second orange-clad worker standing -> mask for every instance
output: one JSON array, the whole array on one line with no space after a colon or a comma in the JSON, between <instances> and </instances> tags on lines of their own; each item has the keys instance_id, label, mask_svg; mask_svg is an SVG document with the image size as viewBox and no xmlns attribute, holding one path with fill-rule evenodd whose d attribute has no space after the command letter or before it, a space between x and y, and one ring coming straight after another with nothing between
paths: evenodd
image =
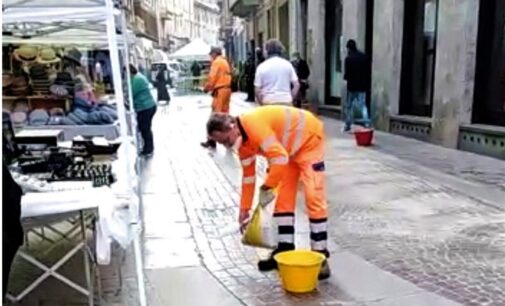
<instances>
[{"instance_id":1,"label":"second orange-clad worker standing","mask_svg":"<svg viewBox=\"0 0 505 306\"><path fill-rule=\"evenodd\" d=\"M274 216L278 224L279 244L268 259L260 261L258 265L260 270L265 271L276 269L277 265L273 257L277 253L294 249L295 220L296 198L298 181L303 182L307 211L310 221L310 234L312 250L322 253L329 258L329 253L327 249L327 222L328 214L325 190L324 165L324 151L325 139L323 123L311 113L307 111L288 106L273 105L260 107L235 117L225 114L216 113L212 115L207 124L207 130L209 137L229 148L237 149L243 169L242 188L239 222L241 223L248 218L254 196L256 176L256 155L263 155L268 161L269 169L265 182L260 188L259 202L264 205L273 199L273 189L278 188L278 193ZM319 277L324 280L330 276L329 264L325 261Z\"/></svg>"},{"instance_id":2,"label":"second orange-clad worker standing","mask_svg":"<svg viewBox=\"0 0 505 306\"><path fill-rule=\"evenodd\" d=\"M211 92L213 97L211 109L213 113L219 112L220 113L229 113L230 100L231 96L231 83L232 81L231 68L227 60L223 57L221 48L217 47L212 47L210 54L212 61L207 83L204 85L204 92ZM202 146L207 147L215 148L215 141L209 139L205 142L201 143Z\"/></svg>"}]
</instances>

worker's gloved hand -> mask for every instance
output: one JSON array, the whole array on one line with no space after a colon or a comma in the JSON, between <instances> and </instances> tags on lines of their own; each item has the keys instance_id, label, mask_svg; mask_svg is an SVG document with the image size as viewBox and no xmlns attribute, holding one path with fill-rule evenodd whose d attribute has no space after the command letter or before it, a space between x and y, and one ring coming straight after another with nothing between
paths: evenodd
<instances>
[{"instance_id":1,"label":"worker's gloved hand","mask_svg":"<svg viewBox=\"0 0 505 306\"><path fill-rule=\"evenodd\" d=\"M259 204L263 207L264 207L273 201L275 197L275 195L270 187L264 186L263 185L260 189L259 198Z\"/></svg>"},{"instance_id":2,"label":"worker's gloved hand","mask_svg":"<svg viewBox=\"0 0 505 306\"><path fill-rule=\"evenodd\" d=\"M250 218L249 210L240 210L239 217L239 222L240 232L243 234L248 224L249 224Z\"/></svg>"}]
</instances>

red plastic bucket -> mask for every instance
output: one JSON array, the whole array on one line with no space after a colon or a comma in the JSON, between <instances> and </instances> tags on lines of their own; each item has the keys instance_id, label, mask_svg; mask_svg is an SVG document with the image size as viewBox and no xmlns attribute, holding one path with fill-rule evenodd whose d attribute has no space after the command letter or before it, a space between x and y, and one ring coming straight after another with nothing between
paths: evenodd
<instances>
[{"instance_id":1,"label":"red plastic bucket","mask_svg":"<svg viewBox=\"0 0 505 306\"><path fill-rule=\"evenodd\" d=\"M372 145L373 136L374 132L373 129L367 129L363 128L355 131L354 134L356 141L357 145L360 146L368 146Z\"/></svg>"}]
</instances>

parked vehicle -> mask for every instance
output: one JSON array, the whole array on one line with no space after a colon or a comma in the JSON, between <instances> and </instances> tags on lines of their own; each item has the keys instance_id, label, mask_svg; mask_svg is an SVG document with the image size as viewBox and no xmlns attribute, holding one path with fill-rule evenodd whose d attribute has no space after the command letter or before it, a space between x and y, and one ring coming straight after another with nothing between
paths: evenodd
<instances>
[{"instance_id":1,"label":"parked vehicle","mask_svg":"<svg viewBox=\"0 0 505 306\"><path fill-rule=\"evenodd\" d=\"M156 78L156 74L160 67L163 67L163 70L167 70L168 71L170 75L169 76L172 81L172 85L178 82L184 74L184 69L182 65L178 61L174 61L170 60L168 61L158 62L154 62L151 66L151 77L150 79L152 83Z\"/></svg>"}]
</instances>

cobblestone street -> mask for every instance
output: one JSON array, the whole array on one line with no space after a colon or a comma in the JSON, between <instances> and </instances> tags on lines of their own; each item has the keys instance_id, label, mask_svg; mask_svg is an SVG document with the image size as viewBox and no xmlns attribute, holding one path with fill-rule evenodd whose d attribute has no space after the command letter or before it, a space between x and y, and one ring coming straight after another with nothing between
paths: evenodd
<instances>
[{"instance_id":1,"label":"cobblestone street","mask_svg":"<svg viewBox=\"0 0 505 306\"><path fill-rule=\"evenodd\" d=\"M328 144L326 161L330 222L331 279L320 283L318 292L305 296L288 295L282 290L276 273L259 273L256 268L256 260L267 255L266 251L243 246L239 235L227 233L236 225L241 177L239 161L221 146L214 154L198 146L205 136L204 124L210 111L210 99L206 96L175 97L169 106L160 106L154 122L155 153L153 158L145 162L142 182L144 230L144 261L150 305L348 305L359 306L398 305L505 305L505 162L472 154L447 149L384 133L377 133L375 146L369 149L356 148L352 135L341 134L341 122L325 117ZM308 223L303 212L303 200L300 196L297 218L297 247L308 247ZM231 113L239 113L252 106L235 95ZM126 279L123 290L129 305L134 305L135 291ZM258 166L264 174L265 161Z\"/></svg>"}]
</instances>

